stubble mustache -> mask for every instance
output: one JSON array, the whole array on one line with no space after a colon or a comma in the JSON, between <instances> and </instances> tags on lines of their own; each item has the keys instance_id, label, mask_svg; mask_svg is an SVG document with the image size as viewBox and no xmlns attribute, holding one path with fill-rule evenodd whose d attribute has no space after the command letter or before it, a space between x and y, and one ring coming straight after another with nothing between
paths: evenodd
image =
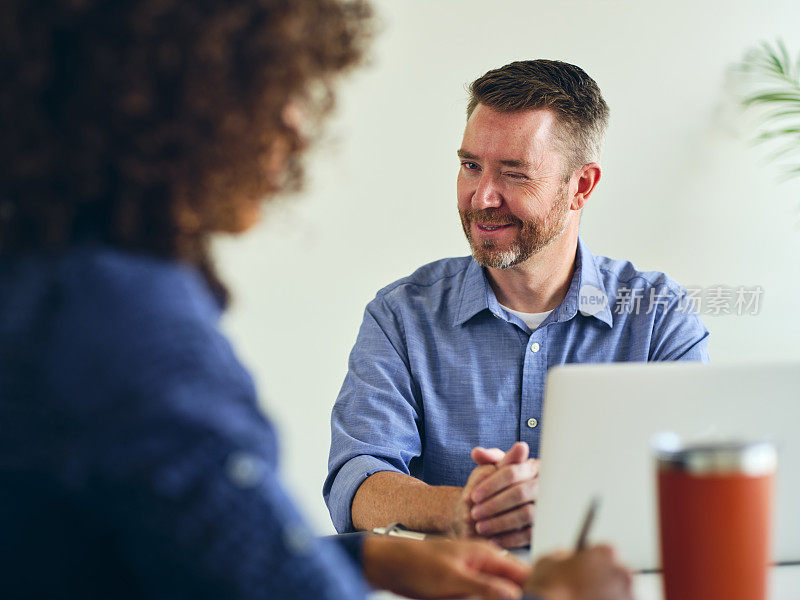
<instances>
[{"instance_id":1,"label":"stubble mustache","mask_svg":"<svg viewBox=\"0 0 800 600\"><path fill-rule=\"evenodd\" d=\"M470 223L475 222L488 225L499 226L511 224L522 225L522 221L512 215L502 213L494 209L466 209L460 212L462 221L465 226Z\"/></svg>"}]
</instances>

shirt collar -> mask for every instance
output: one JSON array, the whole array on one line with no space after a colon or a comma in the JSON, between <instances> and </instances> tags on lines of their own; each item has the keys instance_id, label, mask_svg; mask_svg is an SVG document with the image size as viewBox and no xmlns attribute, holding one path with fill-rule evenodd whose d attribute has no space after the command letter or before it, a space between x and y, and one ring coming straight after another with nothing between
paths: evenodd
<instances>
[{"instance_id":1,"label":"shirt collar","mask_svg":"<svg viewBox=\"0 0 800 600\"><path fill-rule=\"evenodd\" d=\"M555 321L559 322L571 319L579 312L586 317L594 317L609 326L613 327L613 320L607 292L600 273L595 256L579 236L577 247L575 269L570 285L564 300L555 310Z\"/></svg>"},{"instance_id":2,"label":"shirt collar","mask_svg":"<svg viewBox=\"0 0 800 600\"><path fill-rule=\"evenodd\" d=\"M611 327L613 321L607 293L594 256L579 236L577 247L575 269L568 291L563 301L548 317L546 322L561 322L569 320L576 316L580 306L582 315L596 318ZM461 285L459 306L455 312L453 326L459 326L480 312L487 310L501 318L502 310L481 266L473 259L469 264ZM584 303L583 297L588 295L598 297L599 304L592 305Z\"/></svg>"},{"instance_id":3,"label":"shirt collar","mask_svg":"<svg viewBox=\"0 0 800 600\"><path fill-rule=\"evenodd\" d=\"M460 299L455 315L453 325L457 326L461 325L483 310L490 309L490 297L499 305L481 267L475 260L471 259L461 284Z\"/></svg>"}]
</instances>

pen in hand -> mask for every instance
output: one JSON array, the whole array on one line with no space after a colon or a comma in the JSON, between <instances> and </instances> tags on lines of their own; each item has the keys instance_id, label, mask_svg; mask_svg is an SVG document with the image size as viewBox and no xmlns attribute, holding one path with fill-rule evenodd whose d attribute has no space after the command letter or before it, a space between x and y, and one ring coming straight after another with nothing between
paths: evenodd
<instances>
[{"instance_id":1,"label":"pen in hand","mask_svg":"<svg viewBox=\"0 0 800 600\"><path fill-rule=\"evenodd\" d=\"M594 496L591 501L582 524L575 548L576 553L580 552L585 549L587 545L588 535L600 504L600 499L598 496Z\"/></svg>"}]
</instances>

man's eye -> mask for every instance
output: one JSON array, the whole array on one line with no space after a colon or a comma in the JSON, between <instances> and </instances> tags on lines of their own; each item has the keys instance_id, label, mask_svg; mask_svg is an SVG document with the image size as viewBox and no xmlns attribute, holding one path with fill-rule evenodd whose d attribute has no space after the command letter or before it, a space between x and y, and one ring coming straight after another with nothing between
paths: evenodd
<instances>
[{"instance_id":1,"label":"man's eye","mask_svg":"<svg viewBox=\"0 0 800 600\"><path fill-rule=\"evenodd\" d=\"M464 167L468 170L475 170L479 169L479 167L476 163L468 161L462 161L461 164Z\"/></svg>"},{"instance_id":2,"label":"man's eye","mask_svg":"<svg viewBox=\"0 0 800 600\"><path fill-rule=\"evenodd\" d=\"M523 174L519 173L505 173L506 176L513 179L517 179L522 180L527 179L527 176Z\"/></svg>"}]
</instances>

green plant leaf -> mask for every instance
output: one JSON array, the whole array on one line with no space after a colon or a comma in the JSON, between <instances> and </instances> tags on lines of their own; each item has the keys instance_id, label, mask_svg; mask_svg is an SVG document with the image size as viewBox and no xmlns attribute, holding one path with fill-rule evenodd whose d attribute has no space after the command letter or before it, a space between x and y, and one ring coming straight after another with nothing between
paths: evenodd
<instances>
[{"instance_id":1,"label":"green plant leaf","mask_svg":"<svg viewBox=\"0 0 800 600\"><path fill-rule=\"evenodd\" d=\"M745 109L761 108L756 114L757 132L752 141L757 144L769 142L784 143L768 155L767 162L773 162L800 153L800 53L794 60L782 38L772 42L764 41L754 48L746 52L743 59L736 67L736 71L745 77L750 91L739 99ZM785 180L800 176L800 164L792 164L782 170Z\"/></svg>"},{"instance_id":2,"label":"green plant leaf","mask_svg":"<svg viewBox=\"0 0 800 600\"><path fill-rule=\"evenodd\" d=\"M795 177L800 176L800 164L792 167L784 169L784 173L780 180L783 182L785 182L795 178Z\"/></svg>"},{"instance_id":3,"label":"green plant leaf","mask_svg":"<svg viewBox=\"0 0 800 600\"><path fill-rule=\"evenodd\" d=\"M790 156L791 154L800 152L800 146L797 142L793 142L788 144L769 154L767 158L768 162L773 162L782 157Z\"/></svg>"},{"instance_id":4,"label":"green plant leaf","mask_svg":"<svg viewBox=\"0 0 800 600\"><path fill-rule=\"evenodd\" d=\"M771 90L747 97L742 101L745 106L757 104L762 104L779 102L783 102L791 105L796 104L800 104L800 90L782 90Z\"/></svg>"},{"instance_id":5,"label":"green plant leaf","mask_svg":"<svg viewBox=\"0 0 800 600\"><path fill-rule=\"evenodd\" d=\"M790 57L787 49L782 39L778 39L777 44L780 51L780 61L782 70L789 79L793 79L792 66L792 61Z\"/></svg>"},{"instance_id":6,"label":"green plant leaf","mask_svg":"<svg viewBox=\"0 0 800 600\"><path fill-rule=\"evenodd\" d=\"M756 140L763 141L784 136L789 136L800 137L800 126L792 127L767 131L763 132L757 136ZM798 144L798 150L800 150L800 144Z\"/></svg>"},{"instance_id":7,"label":"green plant leaf","mask_svg":"<svg viewBox=\"0 0 800 600\"><path fill-rule=\"evenodd\" d=\"M794 107L793 108L784 110L780 110L771 112L764 115L764 125L768 122L772 122L779 121L788 117L796 118L800 119L800 108Z\"/></svg>"}]
</instances>

